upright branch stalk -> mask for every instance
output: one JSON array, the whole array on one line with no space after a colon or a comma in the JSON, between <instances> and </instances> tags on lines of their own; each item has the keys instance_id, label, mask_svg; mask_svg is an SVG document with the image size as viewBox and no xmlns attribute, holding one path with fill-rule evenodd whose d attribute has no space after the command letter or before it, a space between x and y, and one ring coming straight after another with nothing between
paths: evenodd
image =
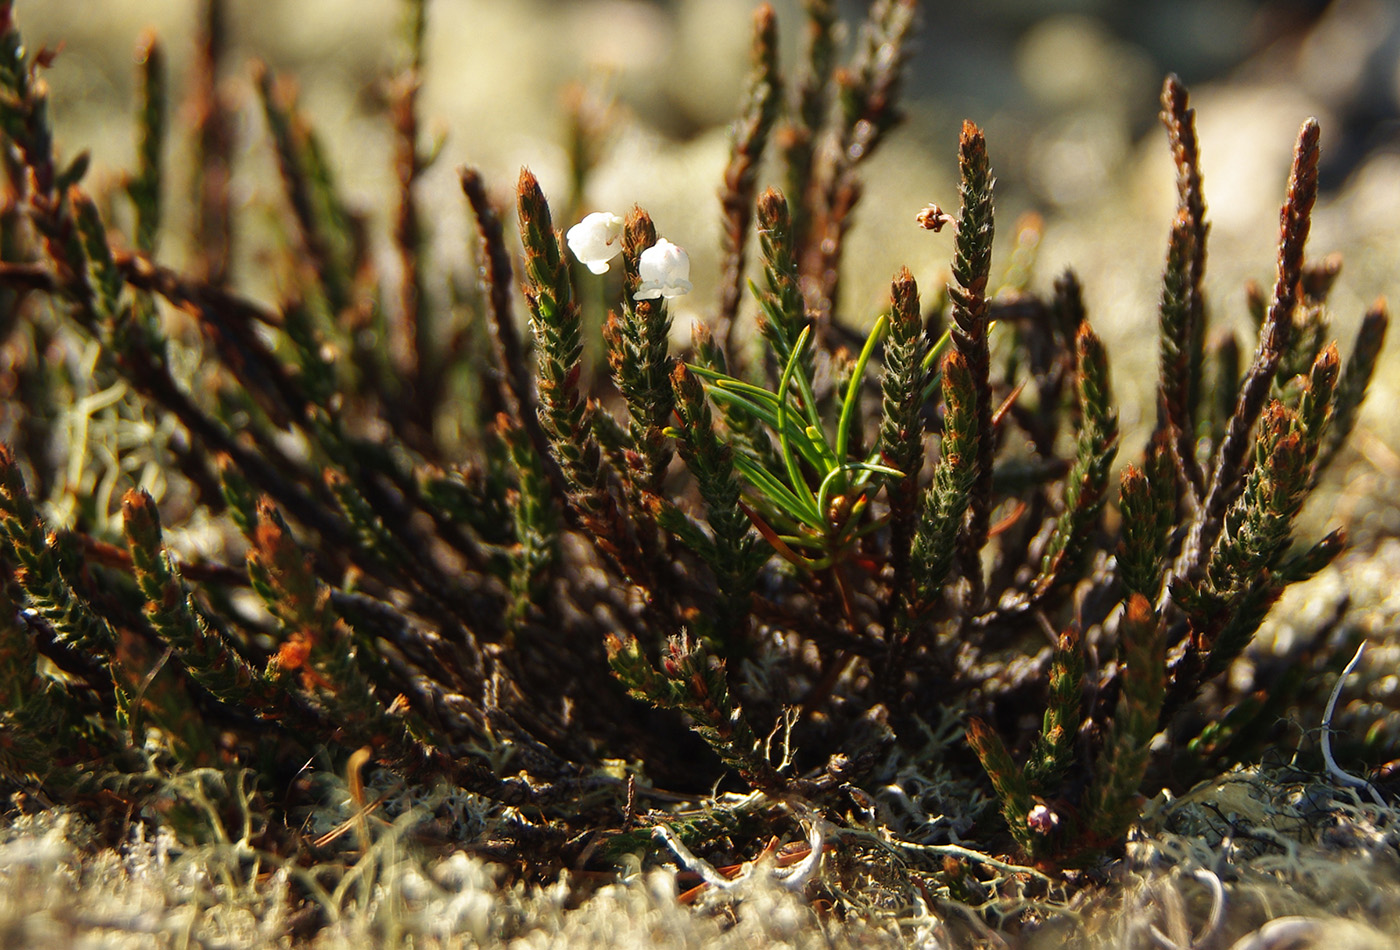
<instances>
[{"instance_id":1,"label":"upright branch stalk","mask_svg":"<svg viewBox=\"0 0 1400 950\"><path fill-rule=\"evenodd\" d=\"M1164 433L1159 433L1148 453L1143 471L1132 465L1125 466L1121 476L1120 505L1122 528L1120 546L1117 555L1119 579L1129 594L1140 594L1152 602L1160 595L1164 567L1167 561L1171 531L1175 523L1176 505L1175 470L1172 451Z\"/></svg>"},{"instance_id":2,"label":"upright branch stalk","mask_svg":"<svg viewBox=\"0 0 1400 950\"><path fill-rule=\"evenodd\" d=\"M118 637L108 621L94 612L61 574L53 536L49 535L26 488L17 461L8 447L0 445L0 549L15 572L15 579L27 596L31 607L50 625L59 641L79 650L107 658L113 654Z\"/></svg>"},{"instance_id":3,"label":"upright branch stalk","mask_svg":"<svg viewBox=\"0 0 1400 950\"><path fill-rule=\"evenodd\" d=\"M837 134L841 164L848 169L869 157L887 134L903 120L903 114L898 105L903 77L903 67L908 55L907 43L915 27L918 0L875 0L862 27L858 50L849 69L836 73L838 101L841 112Z\"/></svg>"},{"instance_id":4,"label":"upright branch stalk","mask_svg":"<svg viewBox=\"0 0 1400 950\"><path fill-rule=\"evenodd\" d=\"M303 254L323 292L330 313L337 317L347 310L352 300L355 234L347 212L335 194L318 140L297 108L295 85L288 81L276 79L268 67L259 63L255 77L264 112L273 141L286 194L299 230Z\"/></svg>"},{"instance_id":5,"label":"upright branch stalk","mask_svg":"<svg viewBox=\"0 0 1400 950\"><path fill-rule=\"evenodd\" d=\"M637 556L637 550L608 485L612 471L602 451L594 429L593 407L585 402L579 388L582 352L581 319L559 233L555 231L549 206L535 176L523 168L518 185L518 206L521 240L525 249L524 292L536 338L538 366L539 419L564 479L568 501L590 533L591 539L633 579L646 578L650 573Z\"/></svg>"},{"instance_id":6,"label":"upright branch stalk","mask_svg":"<svg viewBox=\"0 0 1400 950\"><path fill-rule=\"evenodd\" d=\"M1045 595L1065 576L1077 576L1077 563L1097 522L1108 486L1109 470L1116 453L1118 435L1117 414L1112 405L1106 354L1101 342L1086 322L1081 323L1076 338L1076 391L1079 407L1079 431L1074 462L1065 484L1064 507L1049 541L1035 586L1037 595Z\"/></svg>"},{"instance_id":7,"label":"upright branch stalk","mask_svg":"<svg viewBox=\"0 0 1400 950\"><path fill-rule=\"evenodd\" d=\"M800 286L796 252L797 247L789 203L781 192L770 188L759 197L757 208L757 220L760 251L764 262L764 290L755 290L762 311L758 327L760 334L771 349L777 365L785 364L799 335L808 322L806 309ZM804 354L804 366L810 377L811 371L810 355ZM777 366L770 365L770 370L776 372Z\"/></svg>"},{"instance_id":8,"label":"upright branch stalk","mask_svg":"<svg viewBox=\"0 0 1400 950\"><path fill-rule=\"evenodd\" d=\"M540 424L532 374L527 359L526 348L516 327L512 303L514 278L510 252L505 242L500 212L487 193L484 181L476 168L464 167L459 171L462 188L474 215L480 242L478 254L481 276L486 292L486 312L498 367L494 374L502 401L515 424L523 428L541 459L548 459L547 442ZM546 468L547 475L562 490L559 472L551 465Z\"/></svg>"},{"instance_id":9,"label":"upright branch stalk","mask_svg":"<svg viewBox=\"0 0 1400 950\"><path fill-rule=\"evenodd\" d=\"M1161 620L1145 597L1134 594L1129 597L1119 629L1122 670L1119 699L1095 767L1094 783L1089 791L1085 812L1092 837L1105 843L1119 839L1139 811L1135 797L1146 771L1152 738L1156 733L1166 690L1165 631Z\"/></svg>"},{"instance_id":10,"label":"upright branch stalk","mask_svg":"<svg viewBox=\"0 0 1400 950\"><path fill-rule=\"evenodd\" d=\"M955 349L944 359L942 389L945 408L939 458L931 483L920 501L918 526L912 544L909 573L910 585L904 595L907 599L906 623L910 625L908 636L916 638L922 634L916 619L931 607L950 573L958 546L959 532L964 523L978 471L979 446L982 438L977 422L978 409L977 386L964 355Z\"/></svg>"},{"instance_id":11,"label":"upright branch stalk","mask_svg":"<svg viewBox=\"0 0 1400 950\"><path fill-rule=\"evenodd\" d=\"M745 108L731 131L731 150L720 195L723 220L719 318L725 353L733 361L731 330L742 297L746 239L753 216L757 171L780 106L782 90L776 62L777 52L776 18L771 6L765 2L755 13L750 75Z\"/></svg>"},{"instance_id":12,"label":"upright branch stalk","mask_svg":"<svg viewBox=\"0 0 1400 950\"><path fill-rule=\"evenodd\" d=\"M1328 468L1352 432L1357 421L1361 404L1373 376L1386 335L1389 320L1385 300L1377 300L1364 314L1351 354L1346 363L1337 386L1335 403L1330 423L1313 473L1312 484L1316 485L1323 472Z\"/></svg>"},{"instance_id":13,"label":"upright branch stalk","mask_svg":"<svg viewBox=\"0 0 1400 950\"><path fill-rule=\"evenodd\" d=\"M1291 409L1275 398L1263 411L1254 445L1254 460L1241 491L1227 511L1199 582L1178 578L1170 593L1189 621L1190 634L1174 663L1171 706L1189 697L1206 680L1224 671L1243 651L1287 583L1318 570L1335 556L1336 544L1321 544L1297 560L1285 557L1292 540L1293 523L1305 500L1318 454L1322 446L1335 397L1340 361L1334 344L1320 353L1304 381L1297 407Z\"/></svg>"},{"instance_id":14,"label":"upright branch stalk","mask_svg":"<svg viewBox=\"0 0 1400 950\"><path fill-rule=\"evenodd\" d=\"M100 312L101 301L91 280L88 246L98 241L98 233L82 233L72 204L82 196L76 185L86 172L89 157L83 152L64 169L57 164L48 107L48 85L38 78L39 58L28 53L14 19L13 3L0 1L0 94L0 128L23 167L11 179L55 274L58 291L77 305L73 317L94 335L111 328ZM92 218L96 218L96 207L92 206Z\"/></svg>"},{"instance_id":15,"label":"upright branch stalk","mask_svg":"<svg viewBox=\"0 0 1400 950\"><path fill-rule=\"evenodd\" d=\"M518 629L529 614L531 606L543 609L546 603L548 578L559 556L559 531L549 483L544 475L544 456L537 454L522 430L517 429L503 413L497 420L497 431L506 445L511 466L516 474L516 490L506 497L513 519L517 549L513 552L510 583L512 601L508 619L513 628Z\"/></svg>"},{"instance_id":16,"label":"upright branch stalk","mask_svg":"<svg viewBox=\"0 0 1400 950\"><path fill-rule=\"evenodd\" d=\"M658 492L673 450L662 431L672 415L674 399L669 377L674 360L669 355L670 316L664 299L635 299L641 284L639 261L642 253L657 243L656 228L647 213L637 208L626 220L623 236L624 299L621 316L611 314L604 333L609 345L609 359L615 380L627 402L630 414L629 432L637 455L638 477L632 477L631 465L626 473L631 483L648 492Z\"/></svg>"},{"instance_id":17,"label":"upright branch stalk","mask_svg":"<svg viewBox=\"0 0 1400 950\"><path fill-rule=\"evenodd\" d=\"M40 673L37 664L39 656L31 632L13 601L0 588L0 609L5 619L0 622L0 767L7 780L40 787L49 795L54 790L66 791L78 782L82 773L70 763L86 752L79 727L83 722L83 712L66 685Z\"/></svg>"},{"instance_id":18,"label":"upright branch stalk","mask_svg":"<svg viewBox=\"0 0 1400 950\"><path fill-rule=\"evenodd\" d=\"M887 133L900 123L904 115L897 105L917 7L917 0L875 0L862 27L857 50L849 66L834 72L835 107L831 117L830 139L818 155L809 197L817 214L801 248L800 260L806 301L815 318L819 341L832 317L838 294L844 238L853 221L852 214L862 195L862 186L855 169L878 148Z\"/></svg>"},{"instance_id":19,"label":"upright branch stalk","mask_svg":"<svg viewBox=\"0 0 1400 950\"><path fill-rule=\"evenodd\" d=\"M1002 814L1015 840L1028 853L1034 849L1037 837L1028 820L1033 806L1030 786L1023 769L1015 762L1004 742L991 725L979 718L972 718L964 736L991 781Z\"/></svg>"},{"instance_id":20,"label":"upright branch stalk","mask_svg":"<svg viewBox=\"0 0 1400 950\"><path fill-rule=\"evenodd\" d=\"M635 639L609 634L606 640L608 659L614 673L631 695L661 708L680 711L690 718L692 726L726 765L756 790L780 795L785 785L783 778L764 755L764 747L757 739L741 709L731 698L724 661L710 657L702 644L683 635L669 639L661 658L661 670L656 670Z\"/></svg>"},{"instance_id":21,"label":"upright branch stalk","mask_svg":"<svg viewBox=\"0 0 1400 950\"><path fill-rule=\"evenodd\" d=\"M1241 494L1231 506L1207 564L1206 581L1211 591L1223 597L1245 586L1263 571L1276 569L1290 542L1292 523L1304 501L1312 467L1325 433L1339 370L1339 359L1334 345L1320 355L1309 378L1299 407L1291 410L1275 399L1264 411L1254 448L1255 458Z\"/></svg>"},{"instance_id":22,"label":"upright branch stalk","mask_svg":"<svg viewBox=\"0 0 1400 950\"><path fill-rule=\"evenodd\" d=\"M421 268L426 249L415 192L417 183L426 163L419 146L418 96L422 80L423 49L426 29L426 0L409 0L407 17L410 62L395 84L391 111L395 133L394 168L398 186L397 203L393 232L395 250L400 263L401 277L399 300L407 378L416 382L407 389L418 400L415 409L421 424L430 426L434 404L423 397L431 394L420 391L431 352L431 326L425 319L427 312L423 305L424 286Z\"/></svg>"},{"instance_id":23,"label":"upright branch stalk","mask_svg":"<svg viewBox=\"0 0 1400 950\"><path fill-rule=\"evenodd\" d=\"M0 4L0 85L8 95L0 105L0 123L6 136L19 152L27 173L20 182L30 201L49 207L62 199L64 190L63 177L75 181L77 176L60 172L56 165L52 131L48 113L48 86L36 77L37 62L26 48L14 18L13 0L3 0Z\"/></svg>"},{"instance_id":24,"label":"upright branch stalk","mask_svg":"<svg viewBox=\"0 0 1400 950\"><path fill-rule=\"evenodd\" d=\"M1206 211L1200 166L1199 146L1195 126L1195 110L1190 107L1187 91L1176 75L1168 75L1163 87L1161 119L1166 129L1177 173L1178 213L1188 229L1190 253L1185 271L1184 296L1186 304L1183 321L1186 362L1180 383L1183 415L1177 425L1183 433L1192 434L1201 391L1201 374L1205 325L1204 300L1202 288L1209 226L1205 219ZM1202 477L1197 470L1192 477L1192 485L1197 494L1203 491ZM1188 465L1195 469L1194 457Z\"/></svg>"},{"instance_id":25,"label":"upright branch stalk","mask_svg":"<svg viewBox=\"0 0 1400 950\"><path fill-rule=\"evenodd\" d=\"M1181 468L1182 484L1192 492L1192 503L1199 503L1202 477L1194 455L1195 438L1193 408L1191 400L1193 361L1193 294L1190 270L1194 250L1195 230L1186 211L1181 210L1173 224L1170 235L1159 312L1160 357L1157 431L1170 433L1174 442L1174 455Z\"/></svg>"},{"instance_id":26,"label":"upright branch stalk","mask_svg":"<svg viewBox=\"0 0 1400 950\"><path fill-rule=\"evenodd\" d=\"M247 566L251 583L282 628L284 642L265 672L268 678L295 692L296 687L338 725L338 731L351 742L370 746L379 761L411 778L448 775L463 787L514 805L538 800L544 791L522 777L501 780L475 756L448 756L413 733L408 718L382 705L363 669L349 629L332 603L330 592L313 574L308 556L297 543L277 509L269 501L259 501Z\"/></svg>"},{"instance_id":27,"label":"upright branch stalk","mask_svg":"<svg viewBox=\"0 0 1400 950\"><path fill-rule=\"evenodd\" d=\"M984 583L978 554L988 538L994 446L992 419L987 288L989 278L994 226L992 193L994 185L983 132L970 121L963 122L959 152L961 202L952 273L955 282L948 287L953 317L952 340L966 363L976 394L977 467L969 499L966 526L960 545L963 572L973 585L973 603L981 601Z\"/></svg>"},{"instance_id":28,"label":"upright branch stalk","mask_svg":"<svg viewBox=\"0 0 1400 950\"><path fill-rule=\"evenodd\" d=\"M917 283L906 267L896 275L891 288L891 313L889 337L886 343L884 372L881 378L882 414L879 436L879 450L882 463L903 473L904 478L888 480L886 490L889 501L890 561L894 573L893 590L904 591L907 582L910 547L916 526L916 505L919 473L923 464L924 449L923 396L928 374L923 365L928 344L923 331Z\"/></svg>"},{"instance_id":29,"label":"upright branch stalk","mask_svg":"<svg viewBox=\"0 0 1400 950\"><path fill-rule=\"evenodd\" d=\"M72 651L102 659L101 670L109 675L115 698L115 717L119 727L137 737L144 730L139 721L144 713L169 735L177 758L198 765L212 762L211 743L175 670L164 670L145 636L126 626L114 626L74 585L86 586L87 564L79 562L63 536L47 533L25 486L10 449L0 446L0 555L14 569L13 580L25 596L29 607L48 625L55 637Z\"/></svg>"},{"instance_id":30,"label":"upright branch stalk","mask_svg":"<svg viewBox=\"0 0 1400 950\"><path fill-rule=\"evenodd\" d=\"M196 253L195 271L197 275L216 287L225 286L230 280L234 240L233 220L230 203L234 125L227 98L220 88L220 75L228 44L226 0L203 0L200 24L200 35L192 68L192 121L196 144L196 158L194 164L194 246Z\"/></svg>"},{"instance_id":31,"label":"upright branch stalk","mask_svg":"<svg viewBox=\"0 0 1400 950\"><path fill-rule=\"evenodd\" d=\"M1035 739L1025 771L1027 782L1039 794L1053 794L1073 763L1079 728L1082 717L1084 660L1083 642L1077 631L1071 629L1060 634L1050 665L1047 703L1040 734Z\"/></svg>"},{"instance_id":32,"label":"upright branch stalk","mask_svg":"<svg viewBox=\"0 0 1400 950\"><path fill-rule=\"evenodd\" d=\"M182 664L200 685L224 702L249 705L269 713L282 701L280 692L211 627L185 585L172 557L164 546L159 515L153 500L146 492L132 490L122 499L123 527L137 584L146 600L144 614L162 640L174 648Z\"/></svg>"},{"instance_id":33,"label":"upright branch stalk","mask_svg":"<svg viewBox=\"0 0 1400 950\"><path fill-rule=\"evenodd\" d=\"M164 52L152 33L143 34L137 55L140 66L141 106L139 121L140 135L137 148L138 168L126 185L136 211L135 240L137 249L148 254L154 251L163 211L163 150L167 130L166 69Z\"/></svg>"},{"instance_id":34,"label":"upright branch stalk","mask_svg":"<svg viewBox=\"0 0 1400 950\"><path fill-rule=\"evenodd\" d=\"M807 247L810 222L807 209L811 206L809 192L813 178L817 136L826 118L830 94L829 86L835 58L835 34L836 13L834 0L802 0L807 17L804 53L799 65L792 120L780 130L779 145L785 164L784 190L795 202L791 224L793 247Z\"/></svg>"},{"instance_id":35,"label":"upright branch stalk","mask_svg":"<svg viewBox=\"0 0 1400 950\"><path fill-rule=\"evenodd\" d=\"M1219 534L1222 515L1237 491L1240 472L1249 449L1249 435L1263 408L1279 364L1288 347L1298 297L1304 251L1317 191L1318 146L1320 131L1317 120L1309 118L1301 128L1295 149L1287 197L1280 211L1280 239L1276 282L1253 362L1241 386L1234 411L1228 423L1204 500L1175 574L1180 578L1191 571Z\"/></svg>"}]
</instances>

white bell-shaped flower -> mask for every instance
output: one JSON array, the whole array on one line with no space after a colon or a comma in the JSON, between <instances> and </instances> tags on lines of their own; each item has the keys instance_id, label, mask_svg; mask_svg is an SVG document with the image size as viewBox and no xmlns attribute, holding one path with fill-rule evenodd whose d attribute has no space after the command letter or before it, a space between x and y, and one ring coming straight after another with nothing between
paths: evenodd
<instances>
[{"instance_id":1,"label":"white bell-shaped flower","mask_svg":"<svg viewBox=\"0 0 1400 950\"><path fill-rule=\"evenodd\" d=\"M690 261L686 251L664 239L659 239L657 243L642 252L638 261L639 287L634 296L638 300L678 297L691 291L692 285L689 279Z\"/></svg>"},{"instance_id":2,"label":"white bell-shaped flower","mask_svg":"<svg viewBox=\"0 0 1400 950\"><path fill-rule=\"evenodd\" d=\"M593 274L604 274L609 268L609 262L623 251L621 239L624 223L623 218L608 212L595 212L589 214L566 232L566 240L570 249L578 260L587 266Z\"/></svg>"}]
</instances>

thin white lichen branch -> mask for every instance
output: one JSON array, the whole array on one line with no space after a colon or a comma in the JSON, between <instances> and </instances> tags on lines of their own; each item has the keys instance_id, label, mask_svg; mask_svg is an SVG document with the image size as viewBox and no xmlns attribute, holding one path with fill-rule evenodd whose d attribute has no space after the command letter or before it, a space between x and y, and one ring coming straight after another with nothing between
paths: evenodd
<instances>
[{"instance_id":1,"label":"thin white lichen branch","mask_svg":"<svg viewBox=\"0 0 1400 950\"><path fill-rule=\"evenodd\" d=\"M1336 926L1335 921L1299 916L1288 916L1273 919L1232 944L1230 950L1274 950L1278 948L1304 946L1314 941L1322 941L1335 932Z\"/></svg>"},{"instance_id":2,"label":"thin white lichen branch","mask_svg":"<svg viewBox=\"0 0 1400 950\"><path fill-rule=\"evenodd\" d=\"M953 857L961 860L984 865L1012 877L1025 876L1052 885L1058 883L1054 879L1033 867L1018 865L1000 860L981 852L963 846L951 844L930 844L911 841L896 837L883 835L861 829L841 829L840 836L872 842L889 852L897 854L902 850L921 852L941 857Z\"/></svg>"},{"instance_id":3,"label":"thin white lichen branch","mask_svg":"<svg viewBox=\"0 0 1400 950\"><path fill-rule=\"evenodd\" d=\"M728 890L735 886L742 877L731 880L724 877L708 862L692 853L666 824L658 824L652 829L652 834L669 848L684 868L699 875L704 882L715 888Z\"/></svg>"},{"instance_id":4,"label":"thin white lichen branch","mask_svg":"<svg viewBox=\"0 0 1400 950\"><path fill-rule=\"evenodd\" d=\"M808 826L809 853L799 862L788 868L774 868L770 873L773 880L786 890L801 893L818 874L821 866L826 837L834 828L819 816L804 814L803 819ZM708 862L694 855L667 825L659 824L653 828L652 834L669 848L684 868L698 875L709 886L726 892L733 891L749 879L760 865L758 861L745 863L743 872L731 879L725 877Z\"/></svg>"},{"instance_id":5,"label":"thin white lichen branch","mask_svg":"<svg viewBox=\"0 0 1400 950\"><path fill-rule=\"evenodd\" d=\"M1213 871L1203 868L1197 868L1192 871L1192 875L1205 884L1211 893L1212 905L1205 929L1196 942L1203 945L1209 940L1213 940L1223 924L1226 898L1221 878Z\"/></svg>"},{"instance_id":6,"label":"thin white lichen branch","mask_svg":"<svg viewBox=\"0 0 1400 950\"><path fill-rule=\"evenodd\" d=\"M773 875L785 889L800 893L817 875L820 869L827 834L832 826L819 816L810 815L806 817L809 824L808 839L810 852L803 860L789 868L774 870Z\"/></svg>"},{"instance_id":7,"label":"thin white lichen branch","mask_svg":"<svg viewBox=\"0 0 1400 950\"><path fill-rule=\"evenodd\" d=\"M1207 886L1212 902L1207 920L1200 934L1192 939L1187 929L1189 925L1181 893L1177 889L1169 887L1153 895L1155 889L1150 887L1143 892L1146 902L1136 904L1141 910L1158 904L1167 917L1167 926L1176 936L1171 936L1155 923L1148 922L1145 932L1158 950L1204 950L1217 945L1216 937L1224 922L1226 897L1223 883L1216 873L1206 868L1198 867L1187 872Z\"/></svg>"},{"instance_id":8,"label":"thin white lichen branch","mask_svg":"<svg viewBox=\"0 0 1400 950\"><path fill-rule=\"evenodd\" d=\"M1385 801L1375 787L1366 779L1350 774L1338 766L1332 754L1330 736L1332 728L1331 724L1334 712L1346 680L1359 664L1366 646L1364 639L1358 647L1354 656L1340 674L1325 709L1322 725L1321 745L1326 767L1330 775L1341 784L1355 788L1365 788L1376 803L1384 807Z\"/></svg>"}]
</instances>

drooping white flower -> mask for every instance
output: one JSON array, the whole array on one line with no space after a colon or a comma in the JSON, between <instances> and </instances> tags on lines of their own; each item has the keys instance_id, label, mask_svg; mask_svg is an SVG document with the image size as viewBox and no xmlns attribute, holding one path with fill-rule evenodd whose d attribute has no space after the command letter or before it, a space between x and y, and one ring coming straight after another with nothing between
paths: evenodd
<instances>
[{"instance_id":1,"label":"drooping white flower","mask_svg":"<svg viewBox=\"0 0 1400 950\"><path fill-rule=\"evenodd\" d=\"M686 251L664 239L659 239L657 243L642 252L638 262L640 285L634 296L638 300L678 297L691 291L692 285L689 279L690 261Z\"/></svg>"},{"instance_id":2,"label":"drooping white flower","mask_svg":"<svg viewBox=\"0 0 1400 950\"><path fill-rule=\"evenodd\" d=\"M622 218L609 212L595 212L587 215L567 231L566 240L570 249L578 260L587 266L593 274L604 274L609 268L609 262L622 252L621 238L624 222Z\"/></svg>"}]
</instances>

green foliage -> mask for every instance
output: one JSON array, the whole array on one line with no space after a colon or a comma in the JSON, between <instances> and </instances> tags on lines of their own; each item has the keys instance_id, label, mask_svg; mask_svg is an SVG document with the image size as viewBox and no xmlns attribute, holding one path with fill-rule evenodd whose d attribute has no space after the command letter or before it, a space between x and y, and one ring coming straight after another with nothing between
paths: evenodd
<instances>
[{"instance_id":1,"label":"green foliage","mask_svg":"<svg viewBox=\"0 0 1400 950\"><path fill-rule=\"evenodd\" d=\"M11 160L5 198L15 215L0 274L14 312L1 341L23 398L4 402L0 476L0 776L9 788L159 822L160 785L202 774L249 785L277 857L347 873L327 840L302 829L306 783L347 773L365 811L362 763L429 800L466 799L486 828L469 844L525 880L612 867L630 853L665 861L648 829L666 825L693 851L754 853L794 808L844 865L867 860L902 902L992 890L958 862L970 854L1003 871L1025 858L1046 874L1092 864L1121 849L1164 732L1178 784L1198 769L1259 754L1267 703L1218 710L1213 732L1182 711L1241 655L1283 588L1320 570L1342 549L1340 534L1297 546L1297 514L1354 425L1388 324L1381 304L1367 314L1348 360L1326 338L1334 266L1303 264L1316 187L1318 127L1303 125L1283 210L1277 281L1257 305L1260 343L1246 368L1227 343L1208 352L1201 288L1207 233L1192 109L1175 78L1162 96L1179 189L1162 280L1157 424L1142 458L1123 468L1116 507L1108 495L1120 438L1107 358L1071 272L1049 292L999 296L992 277L994 176L983 131L967 121L958 142L960 193L949 284L926 309L908 269L895 275L887 314L850 314L837 294L843 241L860 196L859 167L899 120L898 92L915 3L874 2L843 66L833 4L808 1L803 61L784 79L773 11L757 13L752 74L724 180L720 326L697 329L692 353L672 354L670 303L639 296L658 227L637 208L622 229L620 293L601 331L611 380L584 358L593 335L546 192L528 170L517 181L518 256L479 172L460 173L479 239L480 293L440 307L415 195L422 170L414 89L423 54L425 4L410 6L409 72L395 95L398 283L377 273L362 218L342 197L317 136L284 82L261 68L257 90L282 184L289 246L263 249L290 285L271 307L245 299L226 249L206 244L194 275L171 271L158 256L169 231L164 65L158 45L144 41L131 235L111 230L111 199L82 184L87 160L57 161L38 55L25 52L10 4L0 1L0 124ZM80 352L125 413L145 412L176 434L90 458L56 420L79 391L65 360ZM896 778L957 818L959 861L887 816ZM110 487L62 506L60 471L72 464ZM195 231L231 237L237 214L204 200ZM201 182L225 173L229 151L210 139L199 149ZM747 308L758 317L755 353L728 333ZM934 720L945 737L963 730L972 754L923 735ZM816 875L811 891L854 900ZM103 500L126 488L119 523ZM759 179L772 163L787 196ZM750 237L760 258L744 281ZM447 398L466 379L474 398Z\"/></svg>"},{"instance_id":2,"label":"green foliage","mask_svg":"<svg viewBox=\"0 0 1400 950\"><path fill-rule=\"evenodd\" d=\"M764 468L765 459L736 455L737 467L758 490L754 498L762 510L753 517L757 527L779 553L806 572L833 568L853 554L855 541L879 527L879 522L865 522L874 475L900 477L902 473L876 461L877 456L856 460L849 458L851 431L864 370L888 323L882 317L872 330L858 358L837 419L834 435L829 435L819 412L813 382L805 367L811 328L804 328L792 344L776 393L696 364L688 368L711 382L711 397L735 411L746 412L769 427L779 443L781 467Z\"/></svg>"}]
</instances>

